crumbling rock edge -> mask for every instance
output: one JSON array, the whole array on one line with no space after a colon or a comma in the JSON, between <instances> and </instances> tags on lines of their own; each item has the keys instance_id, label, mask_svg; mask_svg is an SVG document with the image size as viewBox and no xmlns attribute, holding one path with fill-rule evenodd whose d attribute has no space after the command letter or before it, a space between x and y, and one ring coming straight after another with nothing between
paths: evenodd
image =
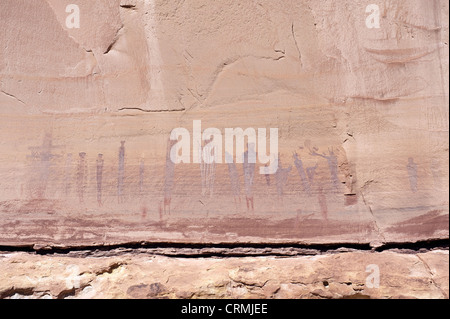
<instances>
[{"instance_id":1,"label":"crumbling rock edge","mask_svg":"<svg viewBox=\"0 0 450 319\"><path fill-rule=\"evenodd\" d=\"M10 299L35 298L58 299L112 298L155 299L166 298L188 299L209 298L264 299L268 298L299 299L347 299L434 298L445 299L449 296L448 273L449 255L448 250L419 251L406 253L392 250L378 251L341 250L332 254L309 256L257 256L217 258L185 258L146 254L137 249L114 255L53 254L43 255L22 252L0 253L0 298ZM379 274L379 282L370 280L375 268Z\"/></svg>"}]
</instances>

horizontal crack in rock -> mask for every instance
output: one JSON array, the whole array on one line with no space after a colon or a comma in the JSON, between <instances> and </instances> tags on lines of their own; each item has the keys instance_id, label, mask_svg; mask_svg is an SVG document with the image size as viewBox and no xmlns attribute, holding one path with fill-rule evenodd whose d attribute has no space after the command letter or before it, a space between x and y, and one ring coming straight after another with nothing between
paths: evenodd
<instances>
[{"instance_id":1,"label":"horizontal crack in rock","mask_svg":"<svg viewBox=\"0 0 450 319\"><path fill-rule=\"evenodd\" d=\"M134 243L136 242L111 245L106 245L102 244L89 246L58 246L44 245L22 246L0 246L0 252L22 252L35 253L41 255L50 255L54 254L67 255L75 257L101 257L122 255L130 253L136 253L158 255L181 258L216 257L238 257L277 256L281 257L322 255L356 251L366 251L379 252L388 250L392 250L399 253L412 254L419 252L425 252L439 249L448 250L449 246L449 238L444 239L431 239L423 241L412 242L384 243L380 246L376 247L371 247L370 243L362 243L358 244L352 243L314 244L295 244L291 243L279 244L264 243L254 244L239 243L221 244L205 244L171 243L164 242L158 243Z\"/></svg>"}]
</instances>

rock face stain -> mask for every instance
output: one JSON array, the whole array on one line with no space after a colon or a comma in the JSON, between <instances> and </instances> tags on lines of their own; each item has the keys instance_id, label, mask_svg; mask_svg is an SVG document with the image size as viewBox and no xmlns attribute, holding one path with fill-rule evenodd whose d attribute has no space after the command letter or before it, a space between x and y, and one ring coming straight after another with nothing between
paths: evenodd
<instances>
[{"instance_id":1,"label":"rock face stain","mask_svg":"<svg viewBox=\"0 0 450 319\"><path fill-rule=\"evenodd\" d=\"M406 167L407 169L409 180L411 190L413 193L417 192L418 177L417 168L418 167L416 163L414 163L414 159L410 157L409 159L408 157L408 163Z\"/></svg>"},{"instance_id":2,"label":"rock face stain","mask_svg":"<svg viewBox=\"0 0 450 319\"><path fill-rule=\"evenodd\" d=\"M121 145L119 149L118 160L118 173L117 190L117 194L118 202L119 204L124 202L124 188L125 168L125 141L121 141Z\"/></svg>"},{"instance_id":3,"label":"rock face stain","mask_svg":"<svg viewBox=\"0 0 450 319\"><path fill-rule=\"evenodd\" d=\"M233 195L233 199L237 209L239 204L241 203L241 188L238 169L237 168L233 158L232 155L227 152L226 152L225 156L227 164L231 190Z\"/></svg>"},{"instance_id":4,"label":"rock face stain","mask_svg":"<svg viewBox=\"0 0 450 319\"><path fill-rule=\"evenodd\" d=\"M85 193L87 185L88 175L88 168L87 164L86 153L84 152L80 152L79 155L77 167L76 178L77 192L78 198L80 203L84 203L85 197Z\"/></svg>"},{"instance_id":5,"label":"rock face stain","mask_svg":"<svg viewBox=\"0 0 450 319\"><path fill-rule=\"evenodd\" d=\"M243 157L244 184L245 186L247 211L254 211L254 199L253 188L255 172L256 164L256 152L254 144L251 143L247 145L247 150L244 152Z\"/></svg>"},{"instance_id":6,"label":"rock face stain","mask_svg":"<svg viewBox=\"0 0 450 319\"><path fill-rule=\"evenodd\" d=\"M99 206L103 206L102 195L102 191L103 173L103 169L104 163L103 154L98 154L98 156L96 160L96 169L97 197L97 202Z\"/></svg>"},{"instance_id":7,"label":"rock face stain","mask_svg":"<svg viewBox=\"0 0 450 319\"><path fill-rule=\"evenodd\" d=\"M161 216L162 211L170 215L171 209L171 205L172 195L174 184L175 165L171 158L171 151L172 147L176 142L169 139L167 143L166 155L165 162L165 173L163 190L164 196L163 203L163 207L160 213Z\"/></svg>"},{"instance_id":8,"label":"rock face stain","mask_svg":"<svg viewBox=\"0 0 450 319\"><path fill-rule=\"evenodd\" d=\"M276 185L278 198L282 200L282 198L284 194L283 190L287 182L288 178L289 175L292 169L292 165L287 168L282 168L282 164L280 159L278 159L278 169L275 175Z\"/></svg>"},{"instance_id":9,"label":"rock face stain","mask_svg":"<svg viewBox=\"0 0 450 319\"><path fill-rule=\"evenodd\" d=\"M145 162L143 158L141 158L139 166L139 195L142 196L144 195L144 185L145 167Z\"/></svg>"}]
</instances>

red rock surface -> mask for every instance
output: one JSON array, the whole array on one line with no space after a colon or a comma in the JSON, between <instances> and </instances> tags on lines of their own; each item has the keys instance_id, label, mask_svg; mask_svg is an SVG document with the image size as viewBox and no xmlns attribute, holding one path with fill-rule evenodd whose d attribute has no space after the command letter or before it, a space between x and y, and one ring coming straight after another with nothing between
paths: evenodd
<instances>
[{"instance_id":1,"label":"red rock surface","mask_svg":"<svg viewBox=\"0 0 450 319\"><path fill-rule=\"evenodd\" d=\"M436 0L380 1L380 28L367 28L366 1L228 1L59 0L2 0L0 11L0 215L0 247L81 247L134 243L308 245L367 244L371 247L448 239L448 175L448 2ZM202 120L202 128L216 128L278 128L279 173L268 176L257 174L261 164L257 162L251 187L242 164L231 165L169 164L170 134L174 128L185 128L192 134L194 120ZM66 7L75 3L80 9L80 28L68 28ZM442 255L442 263L448 262L448 255Z\"/></svg>"}]
</instances>

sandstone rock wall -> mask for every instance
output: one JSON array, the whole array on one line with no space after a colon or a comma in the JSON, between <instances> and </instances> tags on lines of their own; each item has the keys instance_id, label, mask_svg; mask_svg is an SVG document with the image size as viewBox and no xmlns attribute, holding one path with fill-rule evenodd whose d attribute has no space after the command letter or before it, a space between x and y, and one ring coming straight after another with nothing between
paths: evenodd
<instances>
[{"instance_id":1,"label":"sandstone rock wall","mask_svg":"<svg viewBox=\"0 0 450 319\"><path fill-rule=\"evenodd\" d=\"M114 256L83 256L84 254L41 256L18 253L1 255L0 270L0 297L5 298L191 298L274 298L278 299L295 298L329 299L334 298L448 298L448 251L436 250L424 253L402 253L390 251L379 253L369 253L353 251L322 255L278 258L280 257L183 258L158 256L141 251L137 253L116 252ZM381 274L379 286L371 286L368 277L372 266L377 266Z\"/></svg>"},{"instance_id":2,"label":"sandstone rock wall","mask_svg":"<svg viewBox=\"0 0 450 319\"><path fill-rule=\"evenodd\" d=\"M448 2L439 0L305 1L113 0L2 0L0 8L0 239L0 247L86 247L135 243L306 245L365 244L380 248L384 245L448 239L448 75ZM264 163L256 163L252 173L239 160L244 154L237 152L232 163L201 164L191 163L172 164L170 134L174 128L186 128L195 154L194 121L201 120L202 130L215 127L225 136L225 128L278 128L278 148L273 154L280 164L276 174L258 174ZM379 10L379 22L367 8L373 3ZM79 28L73 9L74 3L79 10ZM448 253L440 256L448 265ZM227 159L223 145L222 162Z\"/></svg>"}]
</instances>

